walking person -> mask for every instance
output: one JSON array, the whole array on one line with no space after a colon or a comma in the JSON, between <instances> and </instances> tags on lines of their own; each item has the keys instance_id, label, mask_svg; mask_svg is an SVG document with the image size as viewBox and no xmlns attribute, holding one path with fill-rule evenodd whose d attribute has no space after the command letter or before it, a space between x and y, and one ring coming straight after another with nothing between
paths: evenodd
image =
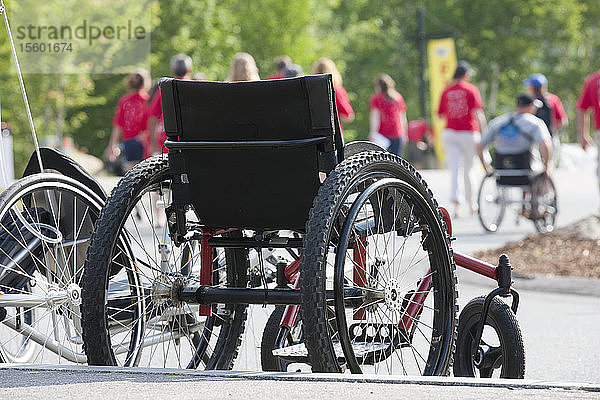
<instances>
[{"instance_id":1,"label":"walking person","mask_svg":"<svg viewBox=\"0 0 600 400\"><path fill-rule=\"evenodd\" d=\"M560 145L559 135L559 131L567 126L569 121L560 98L555 94L548 92L548 81L544 74L539 73L535 73L526 78L523 82L528 94L541 101L542 105L537 109L536 116L544 121L552 137L553 145L556 154Z\"/></svg>"},{"instance_id":2,"label":"walking person","mask_svg":"<svg viewBox=\"0 0 600 400\"><path fill-rule=\"evenodd\" d=\"M408 124L406 114L406 105L402 95L395 90L395 82L388 74L380 74L375 81L375 93L370 100L370 140L376 143L381 144L388 142L387 151L402 157L404 147L408 140L407 132ZM384 137L383 142L380 136Z\"/></svg>"},{"instance_id":3,"label":"walking person","mask_svg":"<svg viewBox=\"0 0 600 400\"><path fill-rule=\"evenodd\" d=\"M409 122L407 131L408 141L406 148L406 159L417 169L423 168L426 160L427 151L431 149L433 141L431 128L425 119L417 119Z\"/></svg>"},{"instance_id":4,"label":"walking person","mask_svg":"<svg viewBox=\"0 0 600 400\"><path fill-rule=\"evenodd\" d=\"M266 80L269 80L282 79L286 77L285 71L288 66L292 65L292 60L289 56L285 55L278 57L274 60L274 63L277 71L275 75L266 78Z\"/></svg>"},{"instance_id":5,"label":"walking person","mask_svg":"<svg viewBox=\"0 0 600 400\"><path fill-rule=\"evenodd\" d=\"M599 181L599 190L600 188L600 70L587 77L584 84L576 104L577 128L579 142L585 151L588 146L594 144L590 136L589 118L589 114L593 112L594 122L594 140L598 147L597 166L597 174Z\"/></svg>"},{"instance_id":6,"label":"walking person","mask_svg":"<svg viewBox=\"0 0 600 400\"><path fill-rule=\"evenodd\" d=\"M164 131L160 90L158 90L152 99L148 108L147 119L148 117L148 127L150 135L149 155L159 154L162 151L166 152L166 149L163 149L163 145L166 138ZM177 79L187 80L191 79L192 71L192 59L188 56L184 54L178 54L171 59L170 66L172 75Z\"/></svg>"},{"instance_id":7,"label":"walking person","mask_svg":"<svg viewBox=\"0 0 600 400\"><path fill-rule=\"evenodd\" d=\"M346 90L344 89L341 75L334 62L330 59L326 57L320 57L313 65L313 74L331 74L332 76L335 94L336 106L339 118L342 123L351 123L355 119L355 114L349 100L349 97Z\"/></svg>"},{"instance_id":8,"label":"walking person","mask_svg":"<svg viewBox=\"0 0 600 400\"><path fill-rule=\"evenodd\" d=\"M243 52L235 53L231 66L228 80L231 82L242 81L255 81L260 80L259 73L256 63L253 57L248 53Z\"/></svg>"},{"instance_id":9,"label":"walking person","mask_svg":"<svg viewBox=\"0 0 600 400\"><path fill-rule=\"evenodd\" d=\"M105 152L107 159L112 163L114 163L122 150L126 165L124 169L128 170L143 159L145 154L147 128L146 113L146 104L149 96L146 90L150 79L147 71L140 69L125 78L125 84L129 92L120 98L117 105L115 114L112 123L113 127L109 144ZM118 146L122 141L122 149Z\"/></svg>"},{"instance_id":10,"label":"walking person","mask_svg":"<svg viewBox=\"0 0 600 400\"><path fill-rule=\"evenodd\" d=\"M464 199L472 214L477 213L477 205L473 200L472 184L470 175L476 150L476 146L480 140L480 132L486 132L486 122L480 93L476 86L469 82L474 72L467 61L459 61L451 83L442 93L438 110L438 115L446 120L446 127L443 132L442 140L446 155L448 167L451 173L451 187L450 200L454 207L455 218L460 216L461 200L458 187L459 174L462 174L464 185Z\"/></svg>"}]
</instances>

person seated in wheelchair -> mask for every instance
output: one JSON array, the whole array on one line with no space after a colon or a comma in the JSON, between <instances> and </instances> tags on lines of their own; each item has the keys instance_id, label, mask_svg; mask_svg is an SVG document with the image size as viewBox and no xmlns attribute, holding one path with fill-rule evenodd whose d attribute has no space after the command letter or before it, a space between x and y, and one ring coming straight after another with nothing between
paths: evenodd
<instances>
[{"instance_id":1,"label":"person seated in wheelchair","mask_svg":"<svg viewBox=\"0 0 600 400\"><path fill-rule=\"evenodd\" d=\"M549 177L549 161L552 155L552 140L549 132L543 120L535 116L536 111L541 105L540 101L527 94L521 94L517 98L515 111L500 116L490 121L488 128L477 147L477 153L488 175L495 174L499 185L514 186L524 186L524 192L528 192L528 187L539 177ZM495 145L495 153L493 168L484 156L484 149L491 144ZM537 146L541 158L541 166L532 163L532 154Z\"/></svg>"}]
</instances>

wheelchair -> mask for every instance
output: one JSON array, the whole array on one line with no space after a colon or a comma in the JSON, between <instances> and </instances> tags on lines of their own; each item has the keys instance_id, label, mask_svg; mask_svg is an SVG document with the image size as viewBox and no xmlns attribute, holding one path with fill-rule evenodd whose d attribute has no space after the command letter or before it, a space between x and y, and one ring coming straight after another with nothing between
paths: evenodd
<instances>
[{"instance_id":1,"label":"wheelchair","mask_svg":"<svg viewBox=\"0 0 600 400\"><path fill-rule=\"evenodd\" d=\"M497 268L451 251L451 219L438 205L423 179L406 161L366 143L343 145L330 74L272 81L224 83L161 79L160 86L168 154L151 158L135 166L116 186L96 222L83 272L82 329L89 364L209 369L229 369L238 364L256 310L263 310L262 369L287 371L289 366L305 364L313 371L387 374L448 375L458 344L462 362L455 374L472 374L485 365L484 373L511 364L500 356L513 347L486 347L482 333L499 316L517 311L518 295L510 286L510 265L507 258ZM472 307L464 333L457 342L456 264L496 279L499 287ZM266 282L265 251L291 254L293 262L274 262L276 282ZM517 366L503 376L523 377L524 352L513 351ZM497 306L495 296L513 296L512 310ZM523 348L519 329L509 332Z\"/></svg>"},{"instance_id":2,"label":"wheelchair","mask_svg":"<svg viewBox=\"0 0 600 400\"><path fill-rule=\"evenodd\" d=\"M478 192L479 220L483 228L489 232L497 232L507 210L514 209L515 215L524 217L532 221L538 233L547 233L553 231L558 211L556 190L552 179L548 176L533 173L531 167L531 154L528 152L519 154L505 155L496 154L494 162L495 169L493 173L485 176L482 181Z\"/></svg>"}]
</instances>

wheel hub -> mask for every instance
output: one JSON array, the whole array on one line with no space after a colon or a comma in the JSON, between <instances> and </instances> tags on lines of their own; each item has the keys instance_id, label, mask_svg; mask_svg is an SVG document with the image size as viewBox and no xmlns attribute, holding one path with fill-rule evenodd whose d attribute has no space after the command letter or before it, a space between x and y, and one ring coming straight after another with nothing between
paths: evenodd
<instances>
[{"instance_id":1,"label":"wheel hub","mask_svg":"<svg viewBox=\"0 0 600 400\"><path fill-rule=\"evenodd\" d=\"M171 305L178 306L181 304L180 295L180 291L186 284L186 279L179 277L171 281L164 276L160 276L155 281L152 287L151 295L153 302L158 305Z\"/></svg>"},{"instance_id":2,"label":"wheel hub","mask_svg":"<svg viewBox=\"0 0 600 400\"><path fill-rule=\"evenodd\" d=\"M385 302L389 309L396 311L402 311L403 307L403 297L401 294L401 290L400 283L396 279L392 278L388 282L384 291L384 296Z\"/></svg>"},{"instance_id":3,"label":"wheel hub","mask_svg":"<svg viewBox=\"0 0 600 400\"><path fill-rule=\"evenodd\" d=\"M167 303L171 300L171 285L169 281L163 276L157 277L152 286L151 296L153 301L156 305L163 305Z\"/></svg>"},{"instance_id":4,"label":"wheel hub","mask_svg":"<svg viewBox=\"0 0 600 400\"><path fill-rule=\"evenodd\" d=\"M67 293L69 300L72 304L76 306L80 306L82 302L81 289L79 285L75 283L72 283L68 285L67 289Z\"/></svg>"}]
</instances>

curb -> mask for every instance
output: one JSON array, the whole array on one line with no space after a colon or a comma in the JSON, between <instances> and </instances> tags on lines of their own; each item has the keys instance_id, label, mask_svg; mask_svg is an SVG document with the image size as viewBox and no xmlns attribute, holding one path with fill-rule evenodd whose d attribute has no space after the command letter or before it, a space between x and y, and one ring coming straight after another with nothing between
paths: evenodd
<instances>
[{"instance_id":1,"label":"curb","mask_svg":"<svg viewBox=\"0 0 600 400\"><path fill-rule=\"evenodd\" d=\"M600 393L600 384L573 382L555 382L529 379L521 380L512 379L437 377L421 377L399 376L382 377L375 375L364 375L309 373L291 373L240 371L197 371L170 369L146 368L131 368L88 366L65 366L31 365L25 366L8 364L0 367L0 371L7 370L13 370L37 372L76 372L84 374L89 373L158 376L171 376L175 378L183 376L204 379L208 378L213 379L218 378L224 380L287 381L353 383L372 383L391 384L470 387L489 388L524 389L547 390L557 389Z\"/></svg>"}]
</instances>

